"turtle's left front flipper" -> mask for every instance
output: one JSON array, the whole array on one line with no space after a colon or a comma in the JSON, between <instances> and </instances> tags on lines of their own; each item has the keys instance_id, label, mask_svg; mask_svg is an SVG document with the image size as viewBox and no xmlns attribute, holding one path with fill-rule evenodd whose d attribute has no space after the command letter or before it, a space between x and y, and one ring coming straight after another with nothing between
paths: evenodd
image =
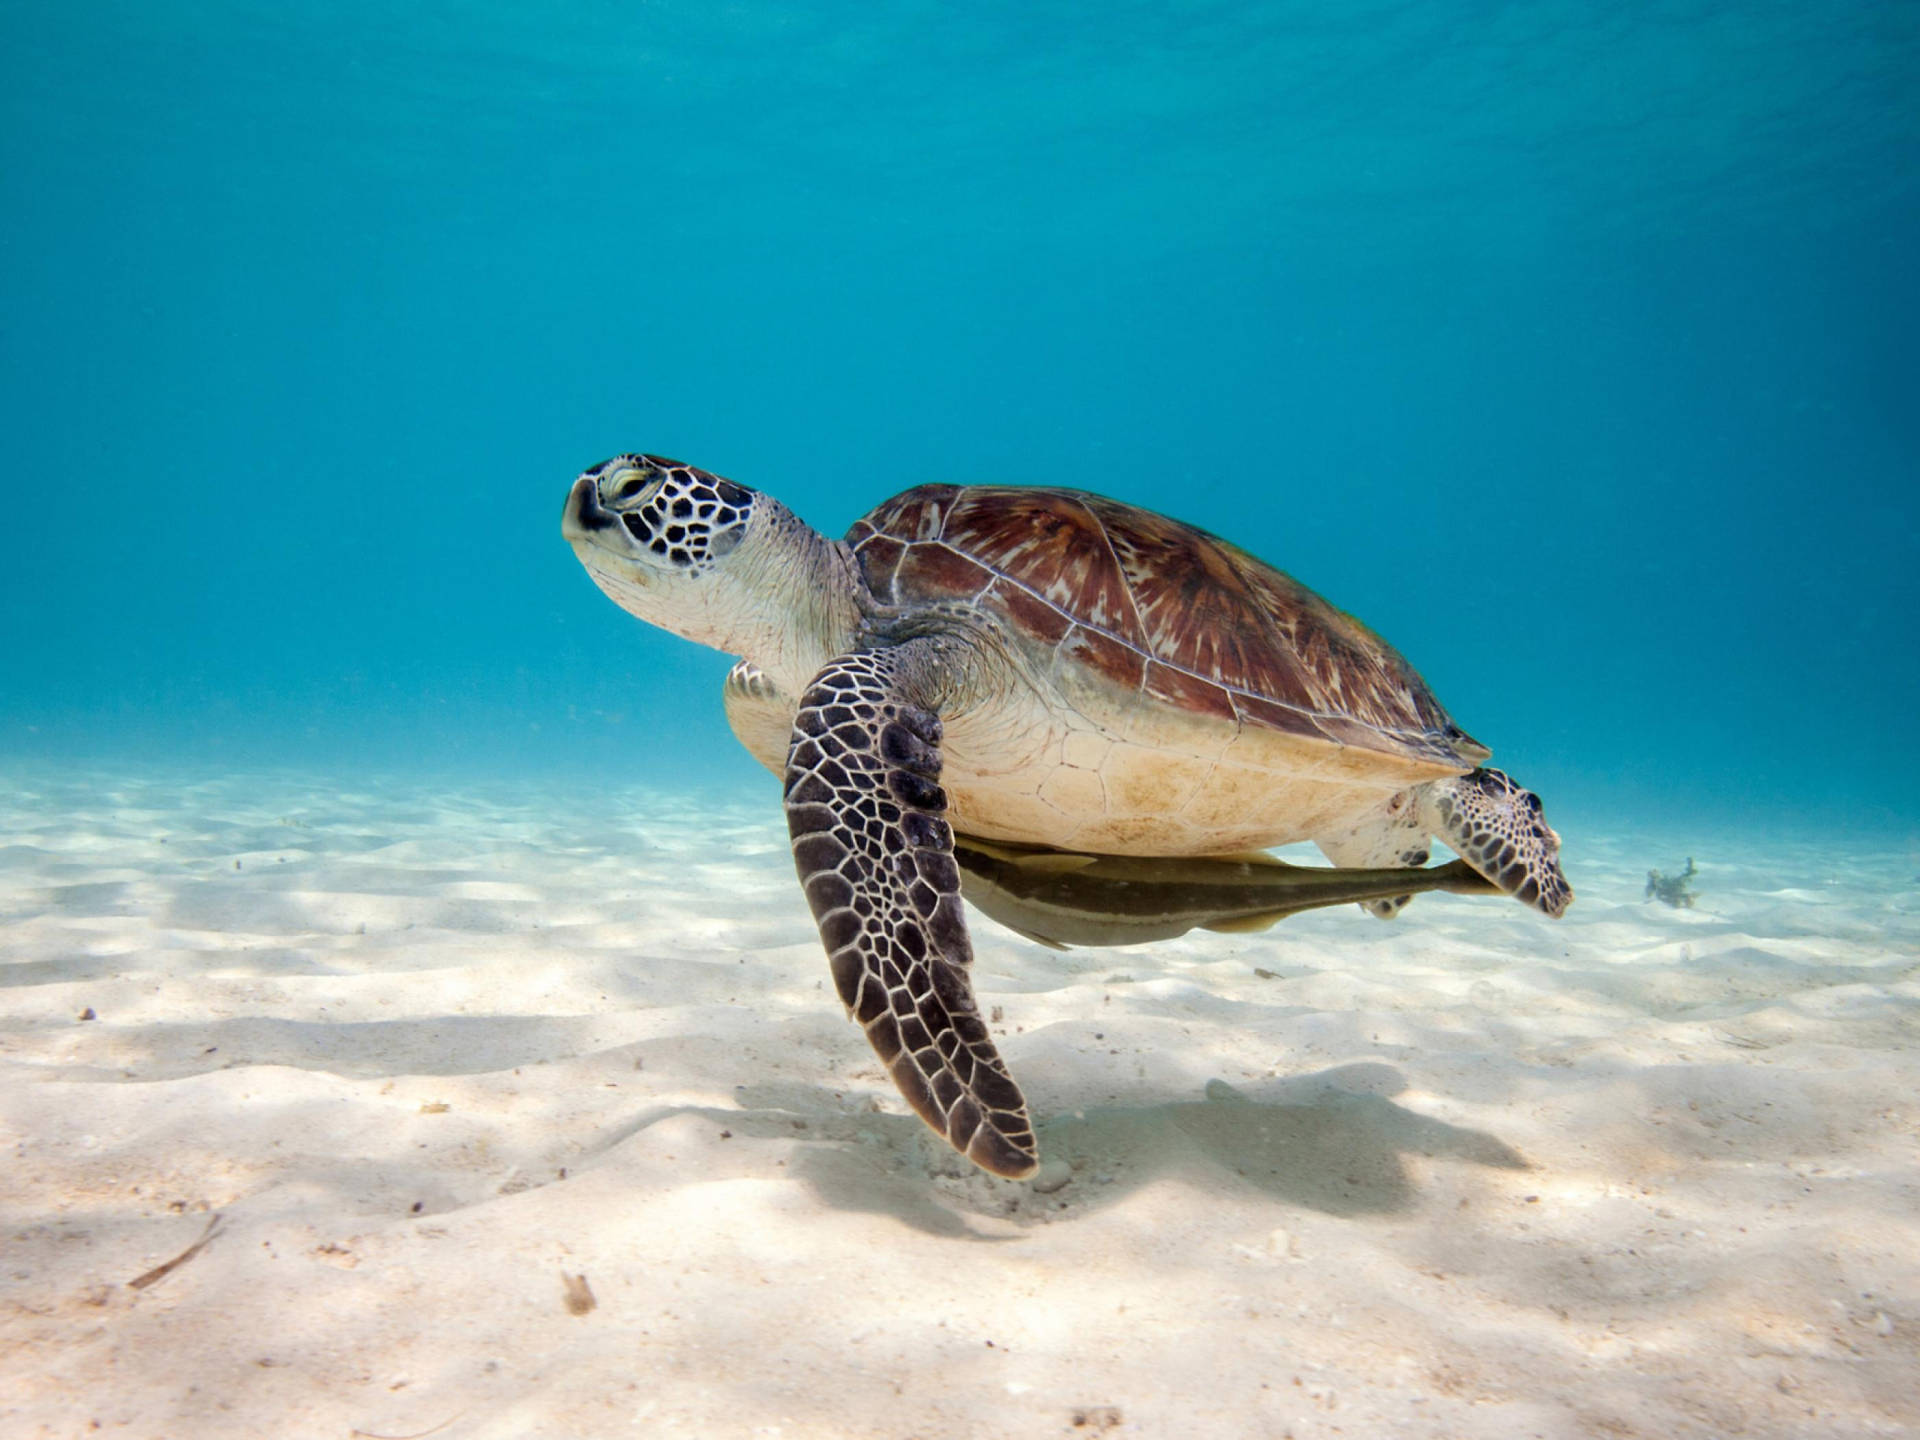
<instances>
[{"instance_id":1,"label":"turtle's left front flipper","mask_svg":"<svg viewBox=\"0 0 1920 1440\"><path fill-rule=\"evenodd\" d=\"M1037 1167L1037 1148L1024 1100L993 1044L971 992L971 943L966 929L944 791L939 787L941 725L937 715L916 701L913 679L930 662L921 642L835 658L810 681L795 721L785 777L785 804L797 870L829 956L838 991L911 1107L959 1152L993 1173L1018 1179Z\"/></svg>"}]
</instances>

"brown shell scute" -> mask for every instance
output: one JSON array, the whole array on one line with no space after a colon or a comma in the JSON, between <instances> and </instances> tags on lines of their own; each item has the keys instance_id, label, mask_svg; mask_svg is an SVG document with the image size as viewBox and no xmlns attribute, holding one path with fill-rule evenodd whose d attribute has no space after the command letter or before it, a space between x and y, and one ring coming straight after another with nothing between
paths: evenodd
<instances>
[{"instance_id":1,"label":"brown shell scute","mask_svg":"<svg viewBox=\"0 0 1920 1440\"><path fill-rule=\"evenodd\" d=\"M1411 666L1386 642L1288 576L1220 539L1178 521L1093 495L1060 489L921 486L883 503L847 536L878 599L894 605L966 600L991 608L1033 640L1058 644L1078 663L1189 712L1257 724L1330 741L1468 765L1483 757L1486 750L1460 732Z\"/></svg>"}]
</instances>

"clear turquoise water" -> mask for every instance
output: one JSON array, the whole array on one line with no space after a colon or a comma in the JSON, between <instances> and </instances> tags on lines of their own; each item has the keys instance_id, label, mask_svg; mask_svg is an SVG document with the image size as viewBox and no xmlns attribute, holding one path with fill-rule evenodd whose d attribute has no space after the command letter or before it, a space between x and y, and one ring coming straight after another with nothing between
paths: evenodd
<instances>
[{"instance_id":1,"label":"clear turquoise water","mask_svg":"<svg viewBox=\"0 0 1920 1440\"><path fill-rule=\"evenodd\" d=\"M1385 632L1559 820L1607 811L1911 832L1920 783L1912 742L1920 666L1920 8L1909 5L905 4L263 5L6 2L0 5L0 481L0 747L15 760L319 767L762 783L719 723L721 658L638 626L595 593L556 534L561 499L576 470L624 448L670 453L774 492L831 532L907 483L984 478L1074 484L1173 512L1261 552Z\"/></svg>"}]
</instances>

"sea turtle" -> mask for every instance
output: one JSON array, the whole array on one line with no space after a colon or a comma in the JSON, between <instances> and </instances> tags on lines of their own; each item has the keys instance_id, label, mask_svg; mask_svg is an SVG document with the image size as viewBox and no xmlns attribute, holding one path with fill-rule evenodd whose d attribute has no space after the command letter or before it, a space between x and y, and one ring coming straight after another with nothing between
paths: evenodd
<instances>
[{"instance_id":1,"label":"sea turtle","mask_svg":"<svg viewBox=\"0 0 1920 1440\"><path fill-rule=\"evenodd\" d=\"M561 530L597 586L636 617L742 658L725 681L725 710L738 739L783 782L793 855L842 997L912 1108L964 1156L999 1176L1027 1177L1039 1163L1029 1114L974 1002L955 834L996 846L1142 859L1219 856L1310 838L1337 867L1424 867L1436 836L1495 887L1554 917L1572 901L1538 798L1482 763L1491 752L1460 730L1407 662L1381 638L1278 570L1189 525L1094 495L1056 488L923 484L879 505L836 543L817 533L774 498L672 459L625 453L583 472L571 486ZM1368 902L1390 916L1406 897Z\"/></svg>"}]
</instances>

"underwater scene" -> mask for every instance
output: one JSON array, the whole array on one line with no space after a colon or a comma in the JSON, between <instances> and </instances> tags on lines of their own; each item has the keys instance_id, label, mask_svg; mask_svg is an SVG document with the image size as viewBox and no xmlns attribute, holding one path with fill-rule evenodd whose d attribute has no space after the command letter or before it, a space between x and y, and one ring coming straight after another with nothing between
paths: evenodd
<instances>
[{"instance_id":1,"label":"underwater scene","mask_svg":"<svg viewBox=\"0 0 1920 1440\"><path fill-rule=\"evenodd\" d=\"M1920 40L1920 8L1897 4L936 3L7 3L0 32L0 894L0 1432L9 1436L868 1437L1866 1437L1920 1430Z\"/></svg>"}]
</instances>

